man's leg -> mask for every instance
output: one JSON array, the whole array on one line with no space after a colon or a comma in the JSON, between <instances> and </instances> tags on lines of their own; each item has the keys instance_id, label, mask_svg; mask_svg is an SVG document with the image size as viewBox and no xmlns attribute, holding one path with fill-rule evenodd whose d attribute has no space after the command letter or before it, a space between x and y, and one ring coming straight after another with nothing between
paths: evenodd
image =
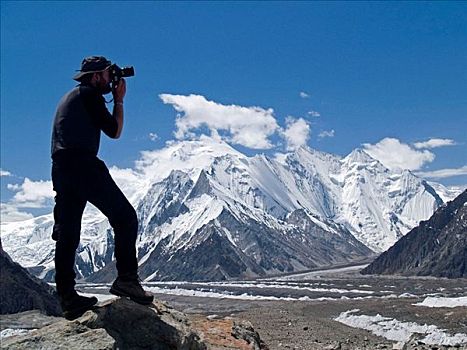
<instances>
[{"instance_id":1,"label":"man's leg","mask_svg":"<svg viewBox=\"0 0 467 350\"><path fill-rule=\"evenodd\" d=\"M52 177L54 189L57 193L55 198L54 217L55 222L53 229L52 238L56 241L55 260L55 276L57 292L63 312L65 318L71 320L80 316L86 311L91 309L98 301L96 297L86 297L78 295L74 288L76 275L74 271L76 250L79 244L80 239L81 221L86 202L85 198L80 195L79 184L78 180L80 177L77 171L70 166L73 162L59 164L55 162L52 167Z\"/></svg>"},{"instance_id":2,"label":"man's leg","mask_svg":"<svg viewBox=\"0 0 467 350\"><path fill-rule=\"evenodd\" d=\"M54 224L52 238L56 240L55 263L55 277L57 293L61 296L71 293L74 289L76 275L74 270L76 250L78 247L80 239L81 221L83 212L86 204L86 201L76 195L72 192L58 191L55 198L54 217L55 222Z\"/></svg>"},{"instance_id":3,"label":"man's leg","mask_svg":"<svg viewBox=\"0 0 467 350\"><path fill-rule=\"evenodd\" d=\"M93 193L88 196L89 202L96 206L108 219L114 231L116 265L119 276L126 277L137 277L138 267L136 249L136 244L138 225L137 216L135 210L115 183L108 173L100 175L98 182L100 186L96 186Z\"/></svg>"},{"instance_id":4,"label":"man's leg","mask_svg":"<svg viewBox=\"0 0 467 350\"><path fill-rule=\"evenodd\" d=\"M101 162L99 169L99 173L92 187L87 195L88 200L106 215L114 231L115 239L115 249L116 265L118 273L118 277L113 286L111 292L120 296L125 296L143 304L148 304L152 302L152 296L144 291L138 281L138 267L136 249L136 244L138 225L137 216L135 210L113 180L103 162Z\"/></svg>"}]
</instances>

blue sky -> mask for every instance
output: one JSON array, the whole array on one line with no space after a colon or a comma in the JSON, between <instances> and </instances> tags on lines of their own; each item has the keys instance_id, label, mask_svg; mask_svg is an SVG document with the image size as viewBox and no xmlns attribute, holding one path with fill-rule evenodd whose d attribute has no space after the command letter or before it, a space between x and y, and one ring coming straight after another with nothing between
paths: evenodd
<instances>
[{"instance_id":1,"label":"blue sky","mask_svg":"<svg viewBox=\"0 0 467 350\"><path fill-rule=\"evenodd\" d=\"M213 128L229 139L234 147L249 154L284 152L291 140L300 140L318 150L344 155L361 146L391 166L402 157L402 165L429 176L446 185L467 185L467 44L467 2L261 2L81 2L1 1L1 197L3 203L11 203L18 194L26 195L26 177L31 185L50 180L50 131L56 105L62 95L74 86L72 76L85 55L103 55L120 65L134 65L136 76L127 80L124 135L118 141L102 138L100 156L109 166L132 167L141 150L160 148L177 133L181 138ZM260 128L274 126L263 136L270 144L266 147L236 138L235 131L242 136L248 126L215 124L212 113L224 113L230 104L251 113L254 106L259 107ZM200 121L188 107L195 99L207 116ZM181 120L176 124L177 113L181 114Z\"/></svg>"}]
</instances>

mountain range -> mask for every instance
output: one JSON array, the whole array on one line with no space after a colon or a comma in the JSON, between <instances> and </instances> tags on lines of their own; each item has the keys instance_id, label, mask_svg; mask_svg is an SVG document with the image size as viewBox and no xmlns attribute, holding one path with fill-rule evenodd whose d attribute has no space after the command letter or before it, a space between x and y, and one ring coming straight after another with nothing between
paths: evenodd
<instances>
[{"instance_id":1,"label":"mountain range","mask_svg":"<svg viewBox=\"0 0 467 350\"><path fill-rule=\"evenodd\" d=\"M403 237L362 271L363 274L393 274L408 275L431 276L453 278L467 278L467 191L463 191L458 197L437 209L435 213L427 220L422 222Z\"/></svg>"},{"instance_id":2,"label":"mountain range","mask_svg":"<svg viewBox=\"0 0 467 350\"><path fill-rule=\"evenodd\" d=\"M217 280L263 276L281 273L302 271L320 266L327 266L360 260L386 250L421 221L429 218L437 208L453 197L453 193L440 184L429 183L408 171L391 171L361 149L355 149L346 158L303 147L293 152L269 157L263 154L250 157L238 151L223 141L203 136L199 140L170 142L161 150L143 152L134 169L111 169L112 173L136 209L139 219L139 231L137 244L141 278L147 281L160 280ZM54 219L50 214L22 222L2 223L1 230L4 249L18 262L36 275L48 281L53 281L54 242L50 237ZM76 264L78 275L93 281L108 281L115 277L112 230L107 221L95 208L87 208L83 220L81 242L77 255Z\"/></svg>"}]
</instances>

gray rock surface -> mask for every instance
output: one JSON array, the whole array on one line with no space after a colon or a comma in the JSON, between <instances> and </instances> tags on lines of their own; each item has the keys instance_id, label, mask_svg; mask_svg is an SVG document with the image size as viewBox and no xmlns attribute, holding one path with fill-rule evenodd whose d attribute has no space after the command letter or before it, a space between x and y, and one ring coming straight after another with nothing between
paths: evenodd
<instances>
[{"instance_id":1,"label":"gray rock surface","mask_svg":"<svg viewBox=\"0 0 467 350\"><path fill-rule=\"evenodd\" d=\"M202 316L187 315L159 302L155 302L148 307L140 305L126 299L119 299L105 303L96 309L85 313L82 317L74 321L68 321L62 320L33 331L26 335L9 337L2 341L2 348L9 349L124 349L132 350L147 349L188 349L192 350L205 349L267 349L249 323L241 322L234 323L231 319L210 320Z\"/></svg>"},{"instance_id":2,"label":"gray rock surface","mask_svg":"<svg viewBox=\"0 0 467 350\"><path fill-rule=\"evenodd\" d=\"M467 190L466 190L454 200L439 208L429 220L421 222L419 226L412 230L387 251L382 254L371 264L366 268L362 270L362 274L395 274L408 275L431 276L453 278L467 278Z\"/></svg>"}]
</instances>

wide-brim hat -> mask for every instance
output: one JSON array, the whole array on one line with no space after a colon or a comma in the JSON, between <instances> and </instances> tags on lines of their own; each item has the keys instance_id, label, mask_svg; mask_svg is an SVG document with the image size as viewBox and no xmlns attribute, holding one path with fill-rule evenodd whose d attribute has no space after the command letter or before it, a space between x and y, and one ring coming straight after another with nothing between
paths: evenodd
<instances>
[{"instance_id":1,"label":"wide-brim hat","mask_svg":"<svg viewBox=\"0 0 467 350\"><path fill-rule=\"evenodd\" d=\"M82 77L88 74L92 73L101 72L105 70L112 65L111 61L107 60L104 56L91 56L83 59L81 64L81 68L78 72L73 78L75 80L80 81Z\"/></svg>"}]
</instances>

